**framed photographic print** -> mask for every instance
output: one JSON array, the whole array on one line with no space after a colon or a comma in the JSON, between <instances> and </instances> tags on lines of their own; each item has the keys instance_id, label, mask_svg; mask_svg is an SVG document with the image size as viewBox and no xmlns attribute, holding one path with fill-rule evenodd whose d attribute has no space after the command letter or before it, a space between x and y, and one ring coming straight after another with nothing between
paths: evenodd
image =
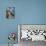
<instances>
[{"instance_id":1,"label":"framed photographic print","mask_svg":"<svg viewBox=\"0 0 46 46\"><path fill-rule=\"evenodd\" d=\"M15 7L7 7L6 10L6 18L9 19L14 19L15 17Z\"/></svg>"}]
</instances>

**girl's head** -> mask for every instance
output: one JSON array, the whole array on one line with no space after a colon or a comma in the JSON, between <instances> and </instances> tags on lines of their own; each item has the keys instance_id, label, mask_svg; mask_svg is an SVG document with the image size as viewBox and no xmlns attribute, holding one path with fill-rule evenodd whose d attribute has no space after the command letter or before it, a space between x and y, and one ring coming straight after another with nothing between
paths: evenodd
<instances>
[{"instance_id":1,"label":"girl's head","mask_svg":"<svg viewBox=\"0 0 46 46\"><path fill-rule=\"evenodd\" d=\"M14 17L14 13L12 11L8 10L6 12L6 18L13 17Z\"/></svg>"}]
</instances>

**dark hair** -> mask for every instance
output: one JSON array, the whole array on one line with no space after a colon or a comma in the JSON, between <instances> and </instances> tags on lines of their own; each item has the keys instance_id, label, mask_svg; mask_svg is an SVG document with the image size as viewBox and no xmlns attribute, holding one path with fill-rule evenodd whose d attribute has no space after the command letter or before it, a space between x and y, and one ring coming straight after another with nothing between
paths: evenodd
<instances>
[{"instance_id":1,"label":"dark hair","mask_svg":"<svg viewBox=\"0 0 46 46\"><path fill-rule=\"evenodd\" d=\"M7 9L6 12L6 18L9 18L8 11Z\"/></svg>"},{"instance_id":2,"label":"dark hair","mask_svg":"<svg viewBox=\"0 0 46 46\"><path fill-rule=\"evenodd\" d=\"M14 12L13 14L10 10L6 10L6 18L9 18L9 16L8 12L10 12L10 13L14 18Z\"/></svg>"}]
</instances>

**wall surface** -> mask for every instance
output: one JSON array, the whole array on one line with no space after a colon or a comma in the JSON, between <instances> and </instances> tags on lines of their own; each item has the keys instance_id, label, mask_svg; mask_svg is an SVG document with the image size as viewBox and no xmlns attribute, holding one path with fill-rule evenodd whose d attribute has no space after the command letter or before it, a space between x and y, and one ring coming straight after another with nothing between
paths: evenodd
<instances>
[{"instance_id":1,"label":"wall surface","mask_svg":"<svg viewBox=\"0 0 46 46\"><path fill-rule=\"evenodd\" d=\"M18 31L17 28L17 24L46 24L46 0L0 0L0 44L8 43L8 41L7 37L10 31L11 32L16 32L16 35ZM14 6L15 8L15 12L16 16L15 14L15 19L6 19L5 16L6 12L6 8L10 6ZM17 43L17 40L16 41Z\"/></svg>"},{"instance_id":2,"label":"wall surface","mask_svg":"<svg viewBox=\"0 0 46 46\"><path fill-rule=\"evenodd\" d=\"M16 0L16 14L19 18L18 17L19 21L19 24L46 24L46 0Z\"/></svg>"},{"instance_id":3,"label":"wall surface","mask_svg":"<svg viewBox=\"0 0 46 46\"><path fill-rule=\"evenodd\" d=\"M6 8L9 7L16 7L15 3L16 5L16 1L14 0L0 0L0 44L3 44L8 43L8 34L11 32L16 32L17 35L17 20L15 16L15 19L6 19ZM17 43L17 38L15 42Z\"/></svg>"}]
</instances>

